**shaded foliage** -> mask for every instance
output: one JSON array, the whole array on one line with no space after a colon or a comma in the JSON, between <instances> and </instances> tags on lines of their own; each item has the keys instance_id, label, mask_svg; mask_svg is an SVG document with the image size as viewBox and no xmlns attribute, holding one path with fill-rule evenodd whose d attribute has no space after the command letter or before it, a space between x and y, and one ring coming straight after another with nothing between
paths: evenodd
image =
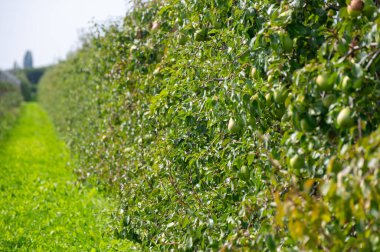
<instances>
[{"instance_id":1,"label":"shaded foliage","mask_svg":"<svg viewBox=\"0 0 380 252\"><path fill-rule=\"evenodd\" d=\"M6 131L13 125L16 120L20 105L22 101L22 97L21 92L19 87L13 84L5 82L0 82L0 140L4 135Z\"/></svg>"},{"instance_id":2,"label":"shaded foliage","mask_svg":"<svg viewBox=\"0 0 380 252\"><path fill-rule=\"evenodd\" d=\"M21 90L25 101L31 101L36 100L36 98L38 90L38 84L41 78L45 72L50 67L39 67L41 68L20 69L13 70L13 74L21 81Z\"/></svg>"},{"instance_id":3,"label":"shaded foliage","mask_svg":"<svg viewBox=\"0 0 380 252\"><path fill-rule=\"evenodd\" d=\"M31 84L37 85L39 81L48 67L42 67L38 68L26 69L24 71L27 78Z\"/></svg>"}]
</instances>

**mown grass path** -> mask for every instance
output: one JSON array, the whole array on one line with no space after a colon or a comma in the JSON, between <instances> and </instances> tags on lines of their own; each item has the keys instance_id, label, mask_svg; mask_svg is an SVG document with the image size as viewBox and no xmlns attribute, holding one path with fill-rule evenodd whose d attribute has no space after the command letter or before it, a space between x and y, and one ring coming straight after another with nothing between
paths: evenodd
<instances>
[{"instance_id":1,"label":"mown grass path","mask_svg":"<svg viewBox=\"0 0 380 252\"><path fill-rule=\"evenodd\" d=\"M67 164L70 160L68 151L63 142L59 140L48 117L37 103L27 103L22 108L20 118L15 126L0 144L0 251L130 251L135 249L131 243L127 241L112 239L112 231L109 227L112 221L111 214L115 207L111 200L102 195L94 188L85 187L75 182L75 175L67 168Z\"/></svg>"}]
</instances>

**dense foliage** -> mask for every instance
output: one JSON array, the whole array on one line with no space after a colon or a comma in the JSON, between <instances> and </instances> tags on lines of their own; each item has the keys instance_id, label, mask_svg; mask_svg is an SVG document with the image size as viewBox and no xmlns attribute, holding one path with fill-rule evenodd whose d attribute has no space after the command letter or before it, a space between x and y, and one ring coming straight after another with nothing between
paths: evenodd
<instances>
[{"instance_id":1,"label":"dense foliage","mask_svg":"<svg viewBox=\"0 0 380 252\"><path fill-rule=\"evenodd\" d=\"M49 67L42 67L38 68L16 69L11 72L21 81L21 90L25 101L31 101L36 99L39 81L45 72L48 68Z\"/></svg>"},{"instance_id":2,"label":"dense foliage","mask_svg":"<svg viewBox=\"0 0 380 252\"><path fill-rule=\"evenodd\" d=\"M122 25L99 27L85 41L82 48L47 73L42 80L40 98L82 163L77 170L82 179L96 180L100 185L108 185L119 192L122 203L123 227L118 229L119 235L159 249L202 250L253 248L262 250L289 249L336 250L351 248L371 250L380 250L380 241L376 235L380 227L378 170L379 164L380 80L380 50L379 11L374 1L343 1L205 0L162 0L135 4L135 8L127 14Z\"/></svg>"},{"instance_id":3,"label":"dense foliage","mask_svg":"<svg viewBox=\"0 0 380 252\"><path fill-rule=\"evenodd\" d=\"M22 97L20 89L17 85L5 82L0 82L0 138L3 136L7 129L11 127L15 121L18 113L19 107L22 101Z\"/></svg>"},{"instance_id":4,"label":"dense foliage","mask_svg":"<svg viewBox=\"0 0 380 252\"><path fill-rule=\"evenodd\" d=\"M33 84L37 85L39 81L43 75L44 73L48 68L49 67L41 67L37 68L33 68L25 69L22 70L25 74L28 80L31 84Z\"/></svg>"}]
</instances>

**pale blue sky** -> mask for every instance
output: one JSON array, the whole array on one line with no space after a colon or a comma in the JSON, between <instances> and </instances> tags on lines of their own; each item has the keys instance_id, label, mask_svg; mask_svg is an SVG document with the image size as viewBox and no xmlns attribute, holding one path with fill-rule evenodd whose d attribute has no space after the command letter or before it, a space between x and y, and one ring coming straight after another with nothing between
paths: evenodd
<instances>
[{"instance_id":1,"label":"pale blue sky","mask_svg":"<svg viewBox=\"0 0 380 252\"><path fill-rule=\"evenodd\" d=\"M108 20L119 19L125 14L129 5L127 0L0 0L0 69L10 69L15 61L20 65L22 65L24 53L29 49L33 52L34 66L42 66L54 63L61 59L64 59L69 51L75 49L78 44L79 38L84 29L88 29L91 25L92 21L103 23Z\"/></svg>"}]
</instances>

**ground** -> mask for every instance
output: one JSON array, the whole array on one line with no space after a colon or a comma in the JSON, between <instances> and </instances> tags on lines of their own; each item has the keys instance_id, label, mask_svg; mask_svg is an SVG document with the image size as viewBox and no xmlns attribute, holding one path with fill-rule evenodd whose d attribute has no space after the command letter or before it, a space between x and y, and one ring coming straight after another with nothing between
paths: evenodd
<instances>
[{"instance_id":1,"label":"ground","mask_svg":"<svg viewBox=\"0 0 380 252\"><path fill-rule=\"evenodd\" d=\"M111 214L117 210L116 200L100 192L94 187L85 186L77 181L68 163L72 161L65 145L58 137L47 115L37 103L28 103L23 105L19 119L15 126L0 143L0 251L124 251L132 251L137 250L136 246L127 240L118 240L112 237L113 231L110 224L115 220Z\"/></svg>"}]
</instances>

